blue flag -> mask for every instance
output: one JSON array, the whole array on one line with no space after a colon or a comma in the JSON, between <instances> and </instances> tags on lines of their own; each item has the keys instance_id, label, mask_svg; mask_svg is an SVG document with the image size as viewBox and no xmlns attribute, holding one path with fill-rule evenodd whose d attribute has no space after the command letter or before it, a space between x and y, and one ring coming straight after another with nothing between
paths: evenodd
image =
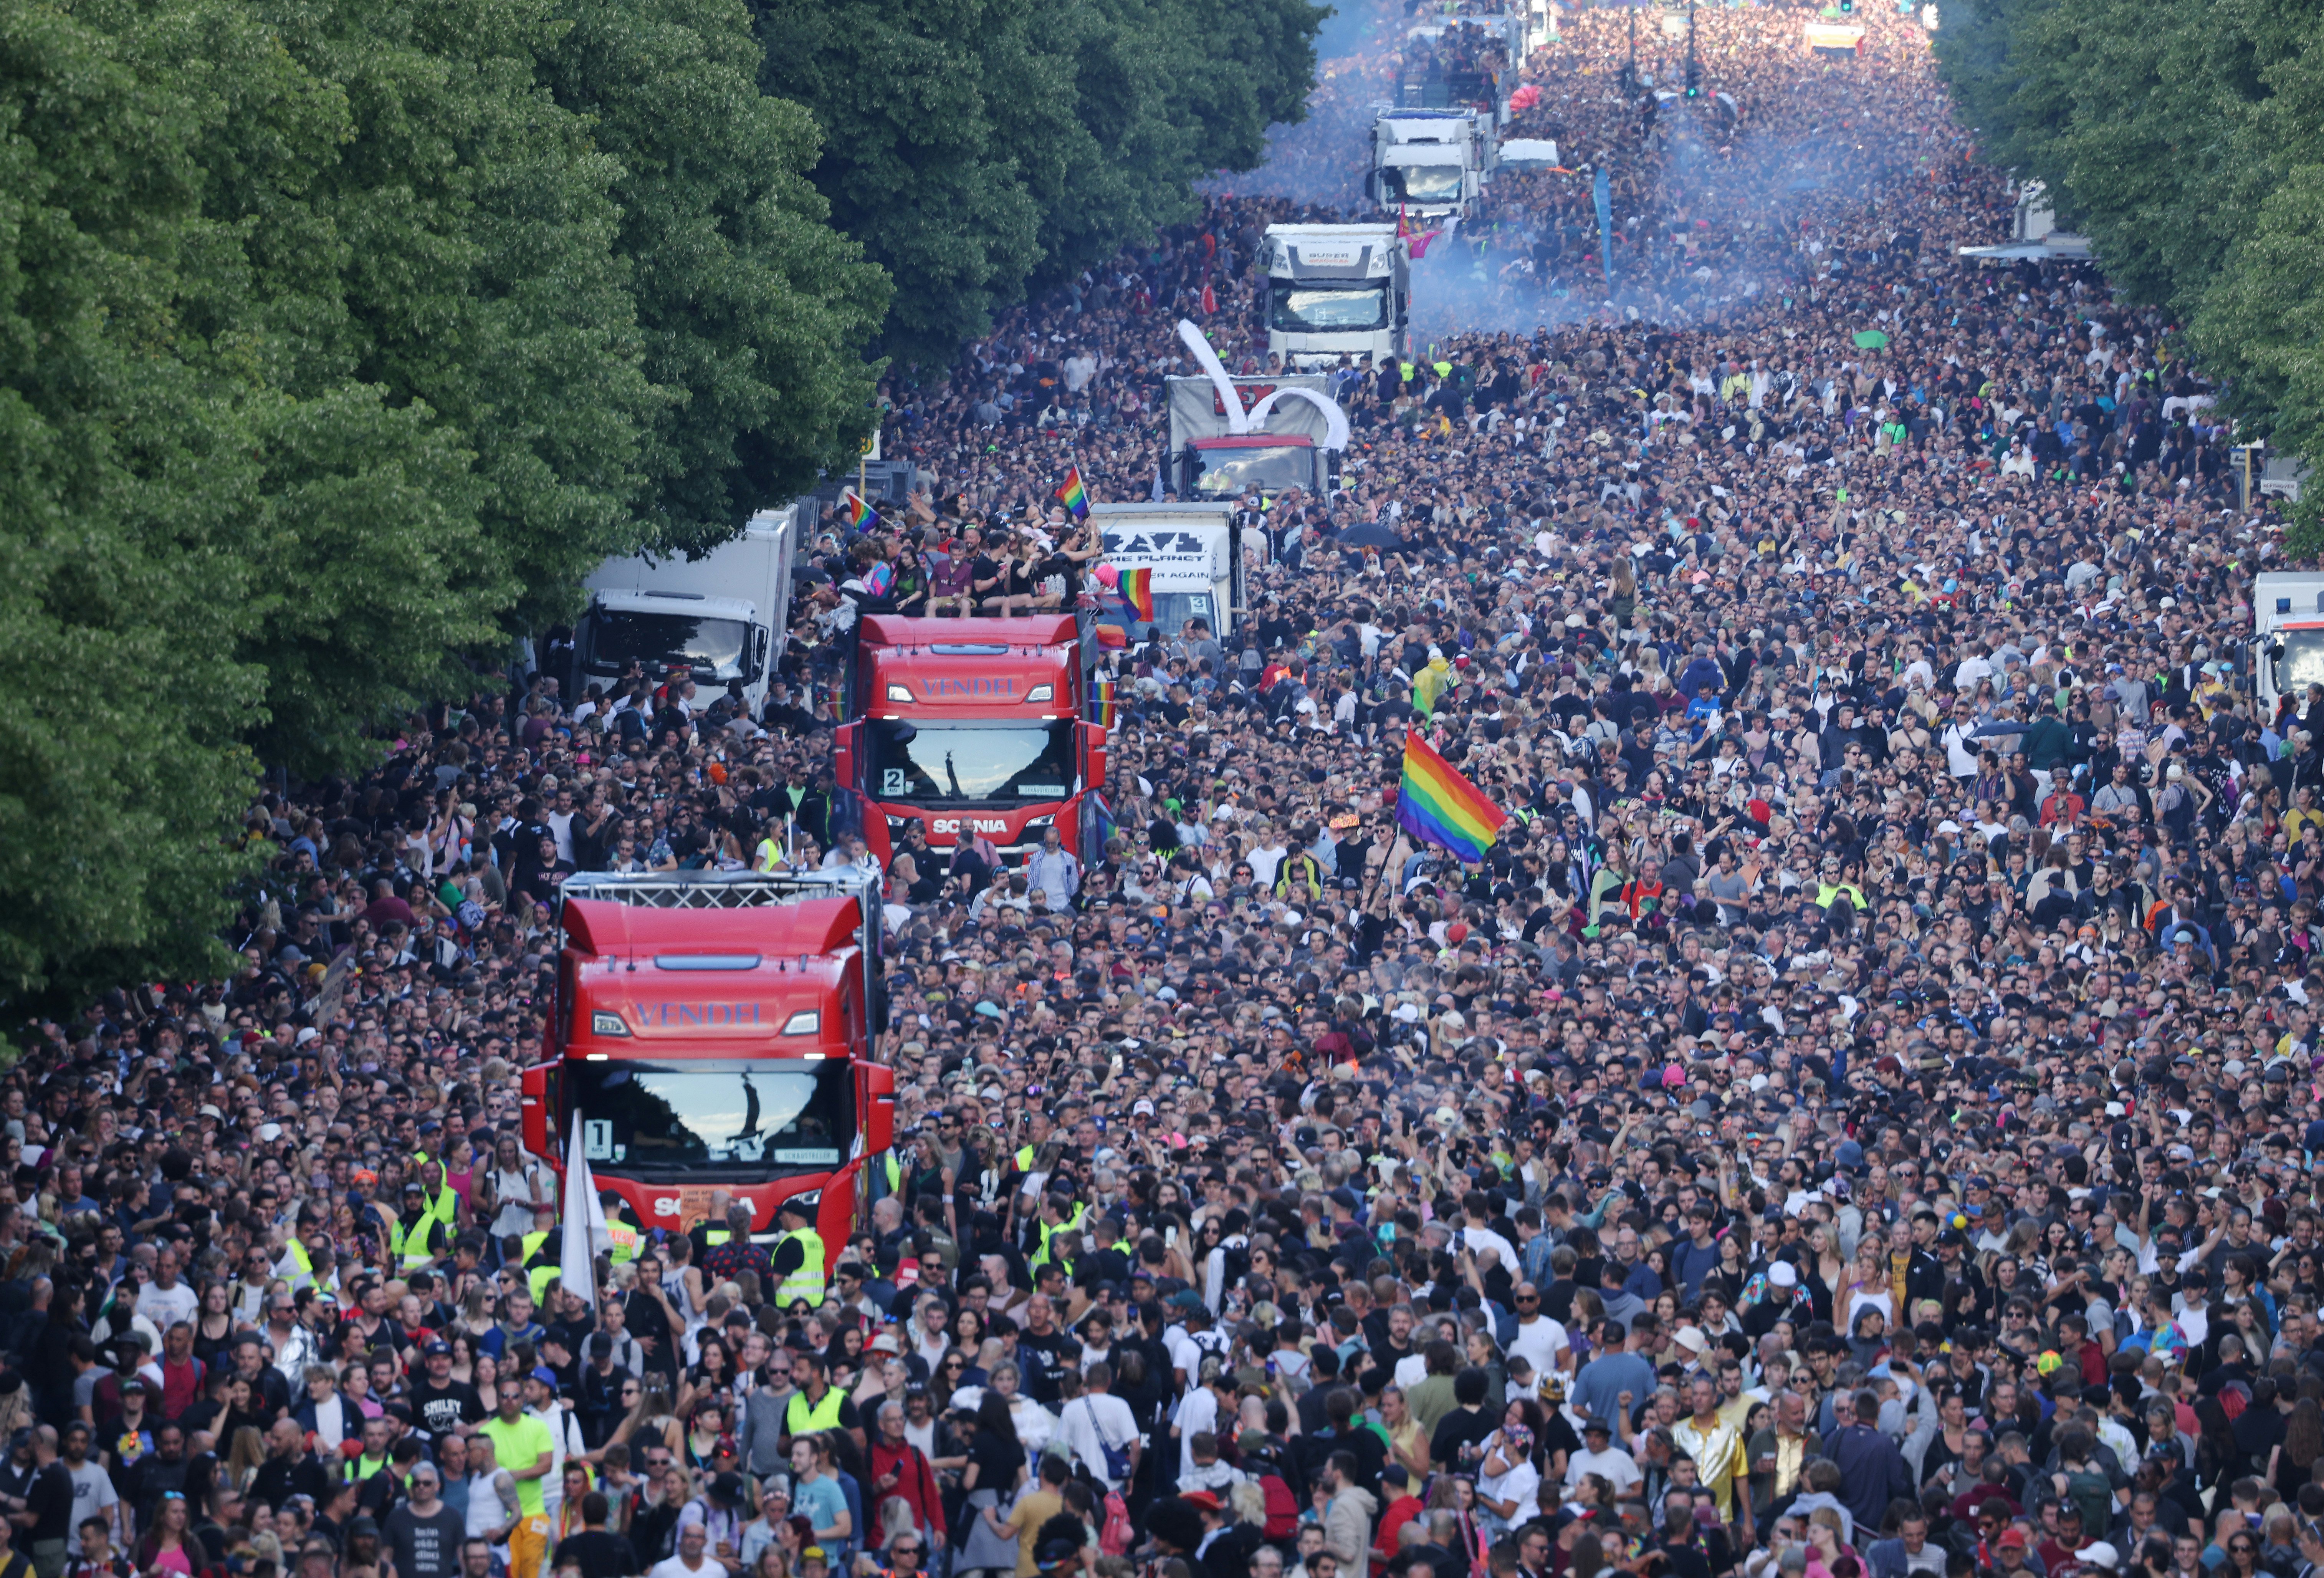
<instances>
[{"instance_id":1,"label":"blue flag","mask_svg":"<svg viewBox=\"0 0 2324 1578\"><path fill-rule=\"evenodd\" d=\"M1601 262L1609 287L1611 283L1610 247L1611 226L1610 198L1610 183L1607 169L1601 164L1595 172L1593 197L1601 241Z\"/></svg>"}]
</instances>

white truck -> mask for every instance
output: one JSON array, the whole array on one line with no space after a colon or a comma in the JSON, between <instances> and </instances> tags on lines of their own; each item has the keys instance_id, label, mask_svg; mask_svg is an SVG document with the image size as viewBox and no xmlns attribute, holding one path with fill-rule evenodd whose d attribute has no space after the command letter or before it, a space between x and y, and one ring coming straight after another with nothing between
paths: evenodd
<instances>
[{"instance_id":1,"label":"white truck","mask_svg":"<svg viewBox=\"0 0 2324 1578\"><path fill-rule=\"evenodd\" d=\"M2310 683L2324 683L2324 573L2269 572L2255 577L2254 601L2255 617L2254 670L2260 716L2272 720L2281 697L2302 700Z\"/></svg>"},{"instance_id":2,"label":"white truck","mask_svg":"<svg viewBox=\"0 0 2324 1578\"><path fill-rule=\"evenodd\" d=\"M1319 374L1288 374L1271 378L1248 377L1231 380L1246 413L1257 407L1264 411L1259 429L1237 433L1227 417L1222 392L1211 378L1175 377L1166 379L1170 420L1171 485L1179 497L1194 503L1229 503L1253 487L1268 496L1296 487L1320 497L1336 482L1345 443L1325 412L1305 399L1268 399L1279 390L1303 390L1326 395L1328 381Z\"/></svg>"},{"instance_id":3,"label":"white truck","mask_svg":"<svg viewBox=\"0 0 2324 1578\"><path fill-rule=\"evenodd\" d=\"M1383 356L1406 361L1410 353L1409 254L1396 225L1392 222L1363 224L1278 224L1267 227L1268 350L1291 367L1333 366L1344 354L1360 368L1373 368Z\"/></svg>"},{"instance_id":4,"label":"white truck","mask_svg":"<svg viewBox=\"0 0 2324 1578\"><path fill-rule=\"evenodd\" d=\"M1106 561L1119 570L1147 569L1153 604L1153 623L1166 636L1176 637L1188 619L1200 618L1223 643L1245 602L1245 547L1233 509L1225 503L1124 503L1092 505L1091 519L1101 533ZM1126 635L1141 634L1144 620L1134 620L1118 598L1104 598L1096 623L1123 629ZM1264 534L1253 534L1262 546Z\"/></svg>"},{"instance_id":5,"label":"white truck","mask_svg":"<svg viewBox=\"0 0 2324 1578\"><path fill-rule=\"evenodd\" d=\"M809 499L753 514L739 535L700 558L642 557L608 560L585 583L591 600L576 627L569 694L578 697L591 683L611 687L632 661L658 676L682 664L690 669L703 704L737 680L754 715L767 694L771 669L779 661L786 632L794 566L803 527L813 527L816 502Z\"/></svg>"},{"instance_id":6,"label":"white truck","mask_svg":"<svg viewBox=\"0 0 2324 1578\"><path fill-rule=\"evenodd\" d=\"M1495 161L1498 142L1492 115L1487 111L1444 108L1402 108L1383 105L1378 107L1372 131L1372 168L1368 181L1368 195L1385 210L1416 220L1465 217L1478 199Z\"/></svg>"}]
</instances>

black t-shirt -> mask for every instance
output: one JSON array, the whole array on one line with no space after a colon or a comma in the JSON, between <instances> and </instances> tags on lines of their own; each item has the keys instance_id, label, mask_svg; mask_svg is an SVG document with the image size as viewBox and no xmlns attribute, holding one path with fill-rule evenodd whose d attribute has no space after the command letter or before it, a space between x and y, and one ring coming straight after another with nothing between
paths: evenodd
<instances>
[{"instance_id":1,"label":"black t-shirt","mask_svg":"<svg viewBox=\"0 0 2324 1578\"><path fill-rule=\"evenodd\" d=\"M1480 1445L1491 1435L1498 1424L1495 1417L1484 1408L1455 1407L1443 1417L1431 1439L1431 1458L1440 1470L1450 1472L1473 1472L1475 1464L1462 1463L1460 1450L1466 1445Z\"/></svg>"},{"instance_id":2,"label":"black t-shirt","mask_svg":"<svg viewBox=\"0 0 2324 1578\"><path fill-rule=\"evenodd\" d=\"M69 1535L74 1497L73 1479L60 1462L52 1462L36 1474L27 1495L28 1510L36 1520L29 1535L32 1544L67 1540Z\"/></svg>"},{"instance_id":3,"label":"black t-shirt","mask_svg":"<svg viewBox=\"0 0 2324 1578\"><path fill-rule=\"evenodd\" d=\"M464 1515L440 1504L435 1513L422 1518L408 1503L397 1507L385 1519L382 1529L399 1578L454 1578L460 1566L460 1552L465 1535Z\"/></svg>"},{"instance_id":4,"label":"black t-shirt","mask_svg":"<svg viewBox=\"0 0 2324 1578\"><path fill-rule=\"evenodd\" d=\"M440 1387L424 1379L409 1389L408 1397L417 1423L431 1435L438 1436L453 1432L460 1423L482 1424L487 1417L477 1391L472 1385L449 1379Z\"/></svg>"},{"instance_id":5,"label":"black t-shirt","mask_svg":"<svg viewBox=\"0 0 2324 1578\"><path fill-rule=\"evenodd\" d=\"M603 1529L586 1529L560 1540L552 1555L552 1566L560 1569L569 1562L578 1567L584 1578L625 1578L643 1571L644 1564L639 1562L628 1536Z\"/></svg>"},{"instance_id":6,"label":"black t-shirt","mask_svg":"<svg viewBox=\"0 0 2324 1578\"><path fill-rule=\"evenodd\" d=\"M1019 1333L1017 1347L1028 1393L1037 1401L1047 1406L1055 1404L1062 1392L1062 1377L1069 1364L1063 1353L1069 1339L1062 1332L1054 1331L1043 1335L1026 1331Z\"/></svg>"}]
</instances>

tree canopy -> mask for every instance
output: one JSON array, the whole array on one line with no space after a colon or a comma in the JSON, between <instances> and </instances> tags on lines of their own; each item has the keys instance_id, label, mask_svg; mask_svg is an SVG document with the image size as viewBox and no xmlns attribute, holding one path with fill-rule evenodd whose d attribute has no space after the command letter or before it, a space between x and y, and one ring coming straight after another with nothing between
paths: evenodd
<instances>
[{"instance_id":1,"label":"tree canopy","mask_svg":"<svg viewBox=\"0 0 2324 1578\"><path fill-rule=\"evenodd\" d=\"M1314 36L1328 9L1302 0L752 0L765 52L761 80L770 93L807 105L826 133L814 180L831 202L834 224L889 271L897 290L882 346L899 360L946 366L964 339L985 332L992 309L1057 283L1193 208L1190 182L1218 171L1252 169L1263 156L1268 125L1303 119L1315 61Z\"/></svg>"},{"instance_id":2,"label":"tree canopy","mask_svg":"<svg viewBox=\"0 0 2324 1578\"><path fill-rule=\"evenodd\" d=\"M991 311L1183 214L1194 176L1258 160L1267 123L1302 113L1319 12L1305 0L1074 0L1037 16L1028 0L0 0L0 662L21 700L0 724L0 993L21 1003L134 974L215 964L216 929L244 854L235 823L263 766L309 774L355 766L382 726L420 702L468 688L465 668L571 611L586 572L617 553L704 550L856 455L889 346L944 365Z\"/></svg>"},{"instance_id":3,"label":"tree canopy","mask_svg":"<svg viewBox=\"0 0 2324 1578\"><path fill-rule=\"evenodd\" d=\"M2061 217L2088 230L2110 280L2139 300L2174 311L2209 369L2232 383L2234 411L2282 448L2311 457L2324 456L2324 375L2316 347L2324 343L2324 271L2311 241L2324 209L2324 5L2295 0L1961 0L1945 5L1936 48L1956 95L1991 156L2049 184Z\"/></svg>"},{"instance_id":4,"label":"tree canopy","mask_svg":"<svg viewBox=\"0 0 2324 1578\"><path fill-rule=\"evenodd\" d=\"M70 8L8 0L0 23L0 443L7 448L0 655L28 702L0 726L0 989L14 998L118 975L124 962L191 969L208 948L238 862L231 835L261 761L313 772L358 760L368 727L449 687L457 662L566 609L582 574L610 553L710 542L852 454L878 368L865 358L887 300L884 276L824 221L812 119L758 88L758 46L740 5L679 0L615 9L586 0L85 0Z\"/></svg>"}]
</instances>

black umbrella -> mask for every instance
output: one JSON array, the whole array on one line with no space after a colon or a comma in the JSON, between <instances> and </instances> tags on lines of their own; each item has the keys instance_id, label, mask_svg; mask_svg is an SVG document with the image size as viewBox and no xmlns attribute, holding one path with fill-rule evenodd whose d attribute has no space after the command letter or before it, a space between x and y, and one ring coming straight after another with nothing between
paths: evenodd
<instances>
[{"instance_id":1,"label":"black umbrella","mask_svg":"<svg viewBox=\"0 0 2324 1578\"><path fill-rule=\"evenodd\" d=\"M1341 546L1358 549L1371 548L1386 550L1404 547L1386 524L1375 521L1357 523L1340 534L1337 540Z\"/></svg>"}]
</instances>

